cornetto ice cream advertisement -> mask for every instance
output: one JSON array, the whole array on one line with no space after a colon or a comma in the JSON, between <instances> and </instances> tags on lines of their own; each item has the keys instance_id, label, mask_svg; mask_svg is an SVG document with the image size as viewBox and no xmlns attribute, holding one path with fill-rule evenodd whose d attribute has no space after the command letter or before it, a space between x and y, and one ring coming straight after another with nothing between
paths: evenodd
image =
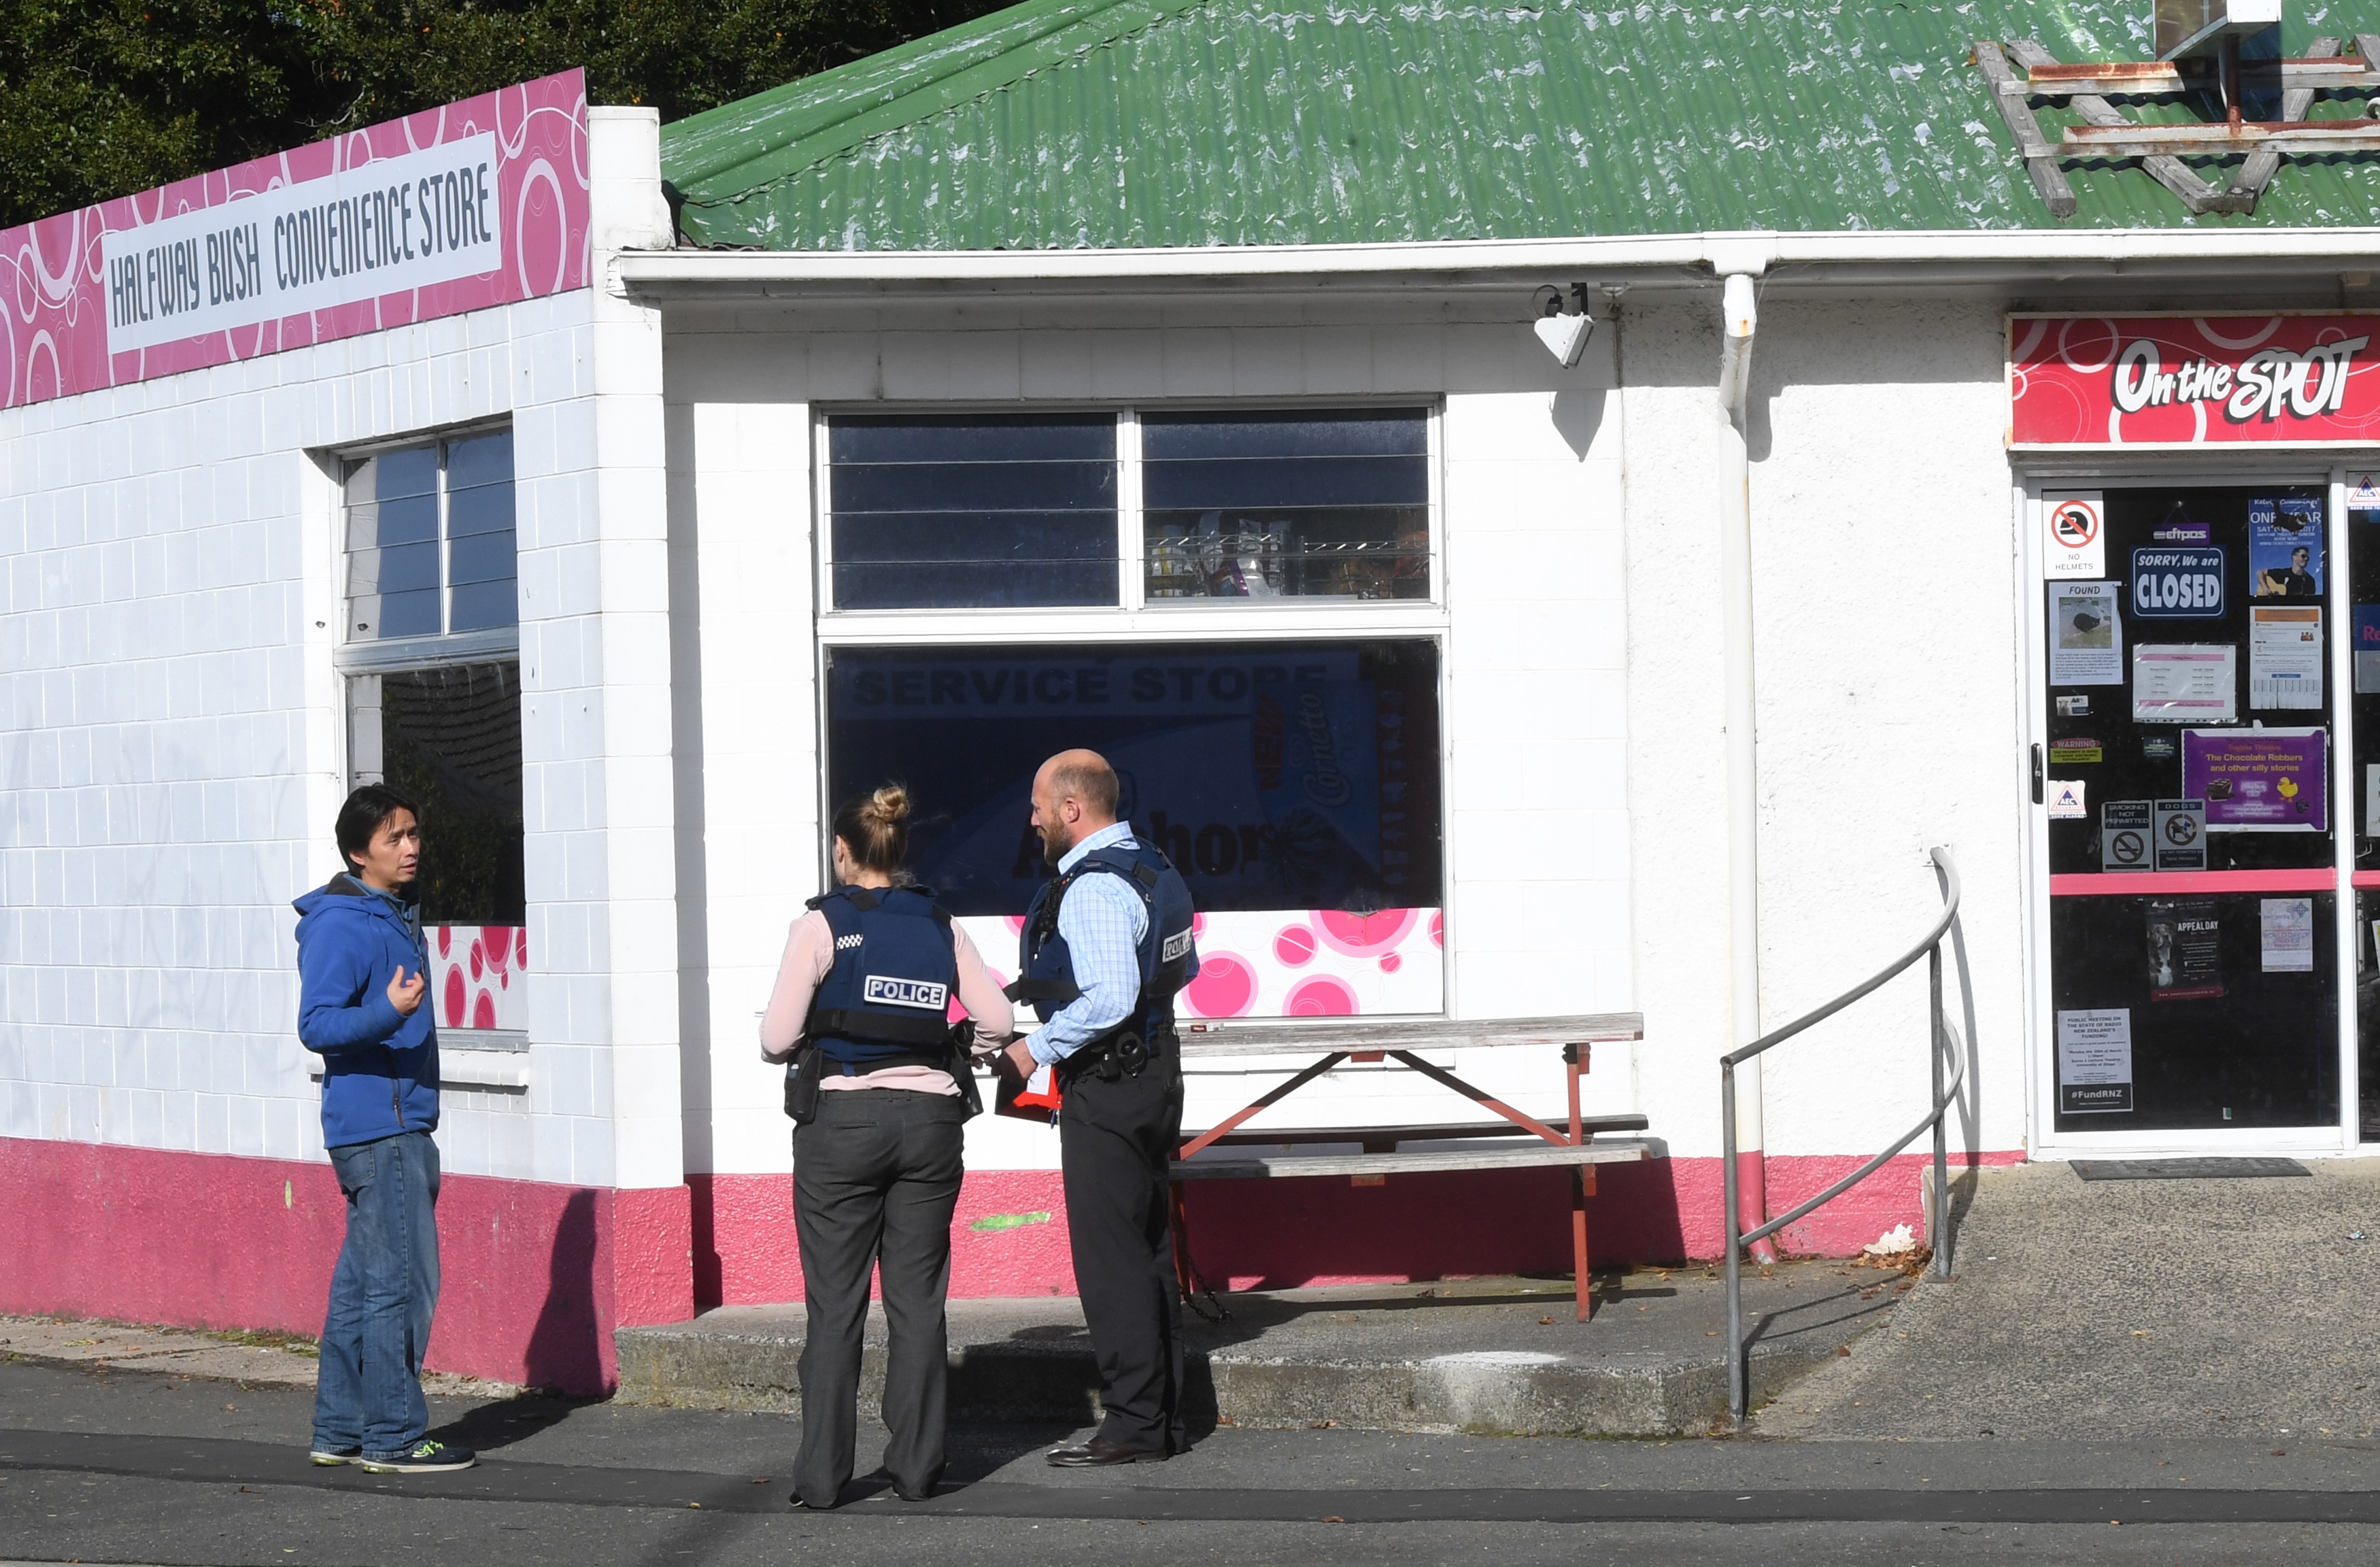
<instances>
[{"instance_id":1,"label":"cornetto ice cream advertisement","mask_svg":"<svg viewBox=\"0 0 2380 1567\"><path fill-rule=\"evenodd\" d=\"M2009 324L2010 444L2020 447L2069 446L2320 445L2380 441L2380 314L2279 314L2254 316L2010 316Z\"/></svg>"}]
</instances>

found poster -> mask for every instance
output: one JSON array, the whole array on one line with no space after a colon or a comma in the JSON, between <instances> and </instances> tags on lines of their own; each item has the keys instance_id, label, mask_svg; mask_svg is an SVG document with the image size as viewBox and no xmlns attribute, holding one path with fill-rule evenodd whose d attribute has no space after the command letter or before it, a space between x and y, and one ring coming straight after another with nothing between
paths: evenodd
<instances>
[{"instance_id":1,"label":"found poster","mask_svg":"<svg viewBox=\"0 0 2380 1567\"><path fill-rule=\"evenodd\" d=\"M2250 574L2252 597L2313 600L2322 595L2323 549L2322 502L2313 498L2282 499L2261 497L2250 501Z\"/></svg>"},{"instance_id":2,"label":"found poster","mask_svg":"<svg viewBox=\"0 0 2380 1567\"><path fill-rule=\"evenodd\" d=\"M2130 1008L2062 1010L2057 1014L2060 1113L2130 1112L2133 1108L2133 1077Z\"/></svg>"},{"instance_id":3,"label":"found poster","mask_svg":"<svg viewBox=\"0 0 2380 1567\"><path fill-rule=\"evenodd\" d=\"M2313 901L2305 896L2261 899L2261 969L2266 973L2311 973L2314 969Z\"/></svg>"},{"instance_id":4,"label":"found poster","mask_svg":"<svg viewBox=\"0 0 2380 1567\"><path fill-rule=\"evenodd\" d=\"M2220 926L2215 901L2211 898L2155 899L2146 905L2146 940L2151 997L2157 1002L2217 999L2225 995L2219 952Z\"/></svg>"},{"instance_id":5,"label":"found poster","mask_svg":"<svg viewBox=\"0 0 2380 1567\"><path fill-rule=\"evenodd\" d=\"M2257 604L2251 607L2250 649L2250 708L2265 710L2320 710L2323 700L2322 610L2318 605Z\"/></svg>"},{"instance_id":6,"label":"found poster","mask_svg":"<svg viewBox=\"0 0 2380 1567\"><path fill-rule=\"evenodd\" d=\"M2134 721L2141 723L2206 723L2236 722L2236 648L2228 644L2143 644L2135 646L2132 661Z\"/></svg>"},{"instance_id":7,"label":"found poster","mask_svg":"<svg viewBox=\"0 0 2380 1567\"><path fill-rule=\"evenodd\" d=\"M2315 727L2183 731L2182 754L2183 794L2206 801L2208 832L2327 832L2326 788L2326 730Z\"/></svg>"},{"instance_id":8,"label":"found poster","mask_svg":"<svg viewBox=\"0 0 2380 1567\"><path fill-rule=\"evenodd\" d=\"M2049 684L2054 686L2119 686L2123 681L2122 630L2119 611L2119 585L2110 582L2062 582L2052 589L2053 635L2051 640Z\"/></svg>"}]
</instances>

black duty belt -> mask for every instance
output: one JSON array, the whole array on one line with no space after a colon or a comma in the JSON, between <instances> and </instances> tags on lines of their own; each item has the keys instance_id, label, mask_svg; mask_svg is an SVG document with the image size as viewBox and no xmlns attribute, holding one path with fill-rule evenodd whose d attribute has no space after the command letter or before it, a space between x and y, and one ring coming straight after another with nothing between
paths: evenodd
<instances>
[{"instance_id":1,"label":"black duty belt","mask_svg":"<svg viewBox=\"0 0 2380 1567\"><path fill-rule=\"evenodd\" d=\"M1087 1045L1064 1059L1063 1069L1068 1079L1089 1075L1106 1083L1140 1075L1153 1061L1162 1058L1169 1051L1178 1051L1178 1036L1169 1031L1145 1039L1135 1030L1124 1030Z\"/></svg>"}]
</instances>

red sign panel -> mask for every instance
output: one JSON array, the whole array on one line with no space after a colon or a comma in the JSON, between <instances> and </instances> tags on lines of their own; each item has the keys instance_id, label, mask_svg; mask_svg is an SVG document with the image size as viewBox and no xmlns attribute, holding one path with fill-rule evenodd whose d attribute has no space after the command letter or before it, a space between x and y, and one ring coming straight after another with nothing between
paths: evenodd
<instances>
[{"instance_id":1,"label":"red sign panel","mask_svg":"<svg viewBox=\"0 0 2380 1567\"><path fill-rule=\"evenodd\" d=\"M2120 445L2323 444L2380 442L2380 314L2257 316L2012 316L2010 321L2010 443L2019 446Z\"/></svg>"}]
</instances>

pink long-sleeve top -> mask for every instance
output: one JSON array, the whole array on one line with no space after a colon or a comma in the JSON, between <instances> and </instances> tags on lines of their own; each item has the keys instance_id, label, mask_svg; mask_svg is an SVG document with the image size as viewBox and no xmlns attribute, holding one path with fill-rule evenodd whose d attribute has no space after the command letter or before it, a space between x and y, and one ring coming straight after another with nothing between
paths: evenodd
<instances>
[{"instance_id":1,"label":"pink long-sleeve top","mask_svg":"<svg viewBox=\"0 0 2380 1567\"><path fill-rule=\"evenodd\" d=\"M773 1064L784 1063L800 1039L815 991L832 971L834 956L832 931L822 912L808 911L793 923L771 995L761 1020L759 1034L763 1059ZM1007 1039L1014 1031L1012 1008L964 929L952 927L958 978L958 998L967 1015L976 1021L978 1041L989 1044ZM820 1088L835 1090L893 1088L956 1096L960 1089L952 1075L941 1069L912 1064L889 1067L852 1076L832 1070L820 1075Z\"/></svg>"}]
</instances>

